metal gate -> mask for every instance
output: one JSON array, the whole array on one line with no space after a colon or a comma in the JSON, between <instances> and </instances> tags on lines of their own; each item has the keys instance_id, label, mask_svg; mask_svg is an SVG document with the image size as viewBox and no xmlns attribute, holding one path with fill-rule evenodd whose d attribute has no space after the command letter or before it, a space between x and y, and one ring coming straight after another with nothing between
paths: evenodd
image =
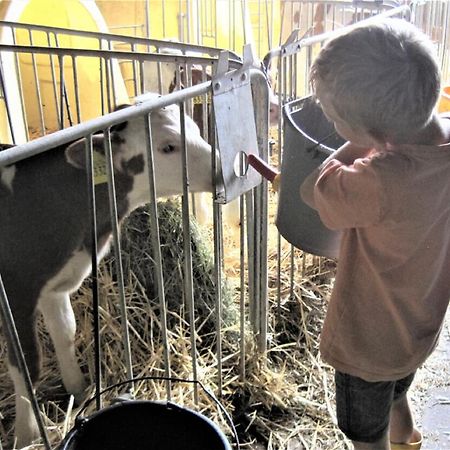
<instances>
[{"instance_id":1,"label":"metal gate","mask_svg":"<svg viewBox=\"0 0 450 450\"><path fill-rule=\"evenodd\" d=\"M160 319L147 308L144 315L152 327L161 327L162 346L151 344L151 351L160 357L141 365L147 354L134 354L130 338L142 343L137 327L144 327L142 303L134 304L136 293L127 291L128 279L119 266L110 277L112 286L100 289L100 328L103 343L113 343L111 350L104 350L102 359L90 351L88 358L89 371L97 384L95 394L118 379L132 379L149 372L167 379L133 383L132 394L139 397L182 399L204 410L215 408L197 388L182 389L168 378L201 380L221 397L228 408L233 409L234 394L242 388L243 402L252 410L248 428L255 422L264 429L273 428L267 441L268 448L277 449L287 448L291 439L307 448L329 448L337 442L346 445L333 424L323 422L333 436L332 443L323 431L311 430L308 415L320 422L322 414L333 417L326 370L317 359L310 327L320 326L320 308L329 289L334 267L333 261L306 254L286 244L277 234L273 223L277 200L268 187L246 164L247 155L253 152L276 165L281 163L284 143L283 120L280 116L277 130L269 130L266 74L255 68L260 64L248 48L243 59L237 53L214 47L120 35L84 32L31 25L0 22L0 27L11 32L11 44L2 44L2 96L10 141L20 145L13 150L0 152L0 166L4 166L80 137L88 139L122 121L149 114L157 108L175 103L192 117L199 108L203 121L200 127L203 136L220 155L220 164L213 169L216 176L215 192L209 198L214 220L208 232L212 240L213 311L220 311L213 320L213 330L203 336L204 322L197 314L178 317L176 322L181 333L178 339L167 324L177 314L164 306L166 280L170 275L163 265L158 242L161 209L154 198L148 211L159 302ZM245 16L249 6L256 9L269 31L267 61L277 81L273 86L281 105L308 94L307 72L322 43L337 29L382 12L408 19L410 7L395 8L398 2L286 1L279 2L226 2ZM185 256L178 269L183 273L182 295L188 311L194 311L196 302L193 245L190 240L193 206L189 201L189 177L185 172L181 209L181 244ZM448 67L447 24L448 8L442 2L412 3L412 21L438 35L443 68ZM258 415L256 404L265 402L282 411L295 410L298 429L286 430ZM88 60L97 72L94 114L103 116L92 120L84 98L85 84L78 82L81 68ZM195 1L189 7L203 8L197 30L197 42L204 43L215 33L203 33L216 19L218 2ZM239 196L239 232L231 231L223 218L222 205ZM302 383L297 386L291 380L289 365L298 356L294 349L303 346L301 356L309 358ZM300 308L295 330L302 336L291 342L287 328L294 325L285 318L293 304ZM65 34L86 39L86 45L74 50L58 46ZM164 95L158 99L145 99L148 83L145 72L150 66L155 74L152 87ZM137 98L138 106L109 115L105 114L130 96ZM57 404L44 414L45 422L58 422L62 415ZM114 262L120 261L121 239L114 223ZM52 443L60 440L73 417L67 412L65 430L57 427L50 437ZM35 87L27 95L22 88L24 63L29 65L28 83ZM84 288L78 305L89 312L91 295ZM5 67L14 67L20 82L11 87ZM270 20L270 13L276 5L280 7L280 30ZM44 69L48 75L48 92L45 103L40 79ZM269 155L268 132L273 134L279 152ZM234 309L237 317L230 322L220 314L225 308ZM225 301L228 279L232 284L232 306ZM20 116L12 112L12 98L22 105ZM36 115L32 124L29 113L31 96L34 100ZM324 391L324 402L318 402L312 390ZM187 26L182 26L178 38L187 41ZM201 340L208 341L215 351L204 350ZM107 370L117 359L121 359L117 370ZM118 387L107 400L124 393ZM177 343L183 347L184 353L173 352ZM168 83L179 89L170 94ZM89 347L90 334L81 345ZM219 410L217 420L226 428ZM135 279L134 291L143 287ZM265 54L264 45L260 45L258 54ZM308 299L308 304L297 301L300 297ZM45 136L26 143L32 136ZM191 13L182 12L183 21ZM271 47L276 40L283 45ZM212 101L214 114L209 114Z\"/></svg>"}]
</instances>

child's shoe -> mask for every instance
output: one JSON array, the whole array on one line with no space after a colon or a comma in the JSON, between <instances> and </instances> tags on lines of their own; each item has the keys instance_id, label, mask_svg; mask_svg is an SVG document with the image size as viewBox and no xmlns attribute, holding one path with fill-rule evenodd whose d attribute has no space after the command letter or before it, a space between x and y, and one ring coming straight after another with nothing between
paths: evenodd
<instances>
[{"instance_id":1,"label":"child's shoe","mask_svg":"<svg viewBox=\"0 0 450 450\"><path fill-rule=\"evenodd\" d=\"M421 448L422 442L422 435L419 440L417 442L409 443L390 443L391 450L418 450Z\"/></svg>"}]
</instances>

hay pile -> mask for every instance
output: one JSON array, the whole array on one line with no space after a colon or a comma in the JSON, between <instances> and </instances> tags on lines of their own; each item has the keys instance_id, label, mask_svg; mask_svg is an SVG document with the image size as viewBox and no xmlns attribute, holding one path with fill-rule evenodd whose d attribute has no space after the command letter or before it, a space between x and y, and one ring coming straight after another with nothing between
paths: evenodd
<instances>
[{"instance_id":1,"label":"hay pile","mask_svg":"<svg viewBox=\"0 0 450 450\"><path fill-rule=\"evenodd\" d=\"M224 267L229 279L222 287L224 307L223 332L223 394L221 402L232 416L240 436L242 449L344 449L349 447L331 420L333 397L329 369L320 362L318 355L318 336L324 315L325 299L329 292L335 264L297 253L294 259L296 275L293 286L288 276L290 268L290 248L282 246L282 280L276 278L276 254L270 254L269 279L269 350L266 356L258 355L250 328L246 322L245 380L240 379L239 328L238 306L239 292L232 274L239 273L236 267ZM122 234L128 315L134 377L164 375L164 369L159 308L149 266L150 245L145 234L148 217L143 208L136 212L124 225ZM190 331L182 293L182 260L181 222L178 203L170 202L159 203L159 209L166 287L171 375L185 379L192 378ZM195 288L198 377L212 392L217 392L217 365L214 302L214 271L209 232L191 223ZM102 263L100 270L101 291L100 317L102 350L103 386L110 386L127 378L121 336L121 323L112 256ZM44 347L44 368L42 380L38 387L39 398L52 444L56 445L72 426L76 411L60 385L51 344L46 334L41 330ZM77 346L87 379L94 385L94 368L90 280L86 280L79 292L72 298L78 322ZM231 437L230 431L222 414L208 397L199 389L199 404L195 405L192 385L174 382L171 400L202 412L216 422ZM5 350L2 346L2 365L0 369L0 407L3 417L0 433L4 448L10 448L13 405L12 387L4 365ZM135 384L134 393L137 399L166 400L166 384L160 381L143 381ZM236 243L225 241L225 260L230 261L226 253L236 251ZM104 405L124 390L118 389L104 395ZM279 282L281 295L277 298Z\"/></svg>"}]
</instances>

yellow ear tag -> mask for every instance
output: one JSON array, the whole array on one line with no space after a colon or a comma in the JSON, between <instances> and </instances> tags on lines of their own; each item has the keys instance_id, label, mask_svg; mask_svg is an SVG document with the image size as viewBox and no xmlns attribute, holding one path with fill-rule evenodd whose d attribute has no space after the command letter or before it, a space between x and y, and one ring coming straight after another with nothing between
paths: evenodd
<instances>
[{"instance_id":1,"label":"yellow ear tag","mask_svg":"<svg viewBox=\"0 0 450 450\"><path fill-rule=\"evenodd\" d=\"M203 95L200 95L193 98L193 103L194 105L199 104L203 104L204 102L204 100ZM206 102L207 104L211 104L211 94L209 91L206 97Z\"/></svg>"},{"instance_id":2,"label":"yellow ear tag","mask_svg":"<svg viewBox=\"0 0 450 450\"><path fill-rule=\"evenodd\" d=\"M94 185L102 184L107 182L106 159L104 155L94 150L93 155L93 161L94 181Z\"/></svg>"}]
</instances>

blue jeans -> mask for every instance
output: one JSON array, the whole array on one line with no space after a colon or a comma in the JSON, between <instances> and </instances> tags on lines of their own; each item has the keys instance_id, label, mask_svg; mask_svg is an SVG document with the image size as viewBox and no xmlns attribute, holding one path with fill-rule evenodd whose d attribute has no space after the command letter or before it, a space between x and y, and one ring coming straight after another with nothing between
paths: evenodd
<instances>
[{"instance_id":1,"label":"blue jeans","mask_svg":"<svg viewBox=\"0 0 450 450\"><path fill-rule=\"evenodd\" d=\"M415 372L400 380L383 382L368 382L360 378L336 371L335 375L336 391L336 406L338 423L339 427L348 438L353 441L372 443L381 439L387 431L389 424L391 406L393 401L406 394L414 378Z\"/></svg>"}]
</instances>

